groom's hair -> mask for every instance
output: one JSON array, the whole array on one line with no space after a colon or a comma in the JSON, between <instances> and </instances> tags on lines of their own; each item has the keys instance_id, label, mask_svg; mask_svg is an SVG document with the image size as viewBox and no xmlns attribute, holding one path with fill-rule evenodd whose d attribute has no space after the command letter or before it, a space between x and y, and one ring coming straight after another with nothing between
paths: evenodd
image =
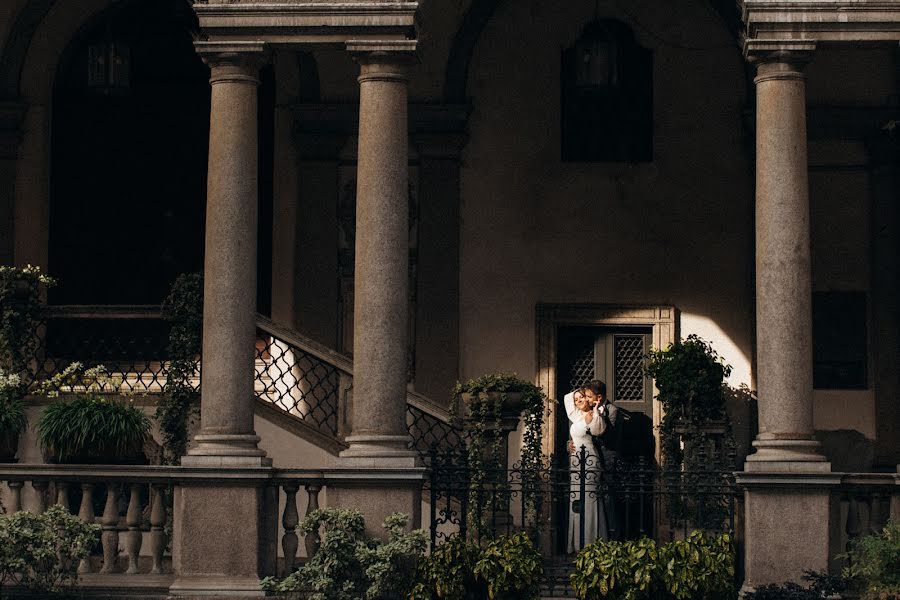
<instances>
[{"instance_id":1,"label":"groom's hair","mask_svg":"<svg viewBox=\"0 0 900 600\"><path fill-rule=\"evenodd\" d=\"M595 395L606 397L607 388L606 383L598 379L593 379L586 387L593 391Z\"/></svg>"}]
</instances>

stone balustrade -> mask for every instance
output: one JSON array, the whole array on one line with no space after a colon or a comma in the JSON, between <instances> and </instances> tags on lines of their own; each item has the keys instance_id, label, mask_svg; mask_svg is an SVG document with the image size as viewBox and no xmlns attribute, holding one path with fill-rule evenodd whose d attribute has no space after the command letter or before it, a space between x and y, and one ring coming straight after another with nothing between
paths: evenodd
<instances>
[{"instance_id":1,"label":"stone balustrade","mask_svg":"<svg viewBox=\"0 0 900 600\"><path fill-rule=\"evenodd\" d=\"M832 493L832 521L830 549L833 556L848 550L856 539L880 532L889 520L900 521L900 473L842 473L840 484ZM830 566L831 572L838 572L844 563L833 557Z\"/></svg>"},{"instance_id":2,"label":"stone balustrade","mask_svg":"<svg viewBox=\"0 0 900 600\"><path fill-rule=\"evenodd\" d=\"M367 487L399 476L391 469L339 468L320 469L222 468L163 466L0 464L0 501L8 514L24 510L42 514L52 504L61 505L84 521L101 524L100 553L79 564L79 585L84 589L128 588L144 594L165 594L178 574L173 572L169 533L177 539L178 519L171 520L173 498L179 487L189 485L221 485L231 481L245 483L250 479L269 489L278 491L278 533L270 537L270 554L277 557L275 572L259 574L285 576L318 551L318 534L301 535L298 529L303 517L322 507L323 491L327 493L330 486ZM424 480L424 473L405 475L419 486ZM414 515L414 524L418 526L419 515Z\"/></svg>"}]
</instances>

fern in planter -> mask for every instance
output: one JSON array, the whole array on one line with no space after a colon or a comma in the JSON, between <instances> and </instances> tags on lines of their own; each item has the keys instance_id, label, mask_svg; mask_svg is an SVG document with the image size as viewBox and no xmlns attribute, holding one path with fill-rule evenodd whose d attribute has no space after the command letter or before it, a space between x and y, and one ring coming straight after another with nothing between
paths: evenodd
<instances>
[{"instance_id":1,"label":"fern in planter","mask_svg":"<svg viewBox=\"0 0 900 600\"><path fill-rule=\"evenodd\" d=\"M142 461L142 447L150 432L150 420L141 409L133 405L128 397L101 395L97 392L112 381L101 366L84 371L79 363L73 363L63 373L61 378L68 382L70 390L85 389L72 397L55 401L45 409L37 423L38 436L46 456L54 462L67 463L133 463ZM73 382L82 382L80 387ZM56 395L56 391L47 394Z\"/></svg>"}]
</instances>

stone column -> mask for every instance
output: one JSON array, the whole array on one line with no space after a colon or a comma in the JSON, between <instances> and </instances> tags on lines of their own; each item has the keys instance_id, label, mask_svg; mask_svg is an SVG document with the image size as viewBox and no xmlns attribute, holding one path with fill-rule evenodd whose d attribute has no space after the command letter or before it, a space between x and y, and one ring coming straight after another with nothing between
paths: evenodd
<instances>
[{"instance_id":1,"label":"stone column","mask_svg":"<svg viewBox=\"0 0 900 600\"><path fill-rule=\"evenodd\" d=\"M407 449L409 438L406 422L406 396L408 304L408 161L407 70L413 62L414 42L348 42L348 48L360 65L360 104L358 158L354 314L354 367L352 433L347 440L351 447L341 455L348 458L388 461L394 466L414 466L416 453Z\"/></svg>"},{"instance_id":2,"label":"stone column","mask_svg":"<svg viewBox=\"0 0 900 600\"><path fill-rule=\"evenodd\" d=\"M275 574L278 500L277 488L271 485L271 461L257 445L259 438L254 431L254 375L257 205L257 102L258 70L264 63L264 44L255 42L222 43L198 42L195 48L211 69L211 103L205 265L203 348L200 433L194 438L198 445L182 458L183 477L175 489L172 550L175 579L168 592L175 596L262 596L260 578Z\"/></svg>"},{"instance_id":3,"label":"stone column","mask_svg":"<svg viewBox=\"0 0 900 600\"><path fill-rule=\"evenodd\" d=\"M230 43L197 43L197 50L211 69L211 99L204 280L204 306L201 387L201 430L195 438L196 445L183 460L182 464L266 466L265 452L256 447L259 439L254 432L254 384L258 183L257 94L259 69L264 63L264 44L256 42Z\"/></svg>"},{"instance_id":4,"label":"stone column","mask_svg":"<svg viewBox=\"0 0 900 600\"><path fill-rule=\"evenodd\" d=\"M360 109L358 155L354 315L354 372L351 435L345 439L351 446L341 454L341 467L346 471L344 480L328 487L329 502L336 506L361 507L365 513L367 534L385 536L380 526L385 516L398 511L411 515L411 527L419 527L421 514L421 490L425 474L415 451L407 448L409 440L406 418L408 251L408 170L407 69L412 62L416 42L347 42L360 65Z\"/></svg>"},{"instance_id":5,"label":"stone column","mask_svg":"<svg viewBox=\"0 0 900 600\"><path fill-rule=\"evenodd\" d=\"M746 58L757 65L756 221L757 333L757 377L759 393L760 431L754 443L757 453L750 455L737 479L745 494L745 591L764 584L800 580L804 569L826 571L829 563L829 521L831 488L839 483L813 437L810 240L807 165L805 82L802 70L816 44L802 41L767 42L749 39L745 47Z\"/></svg>"},{"instance_id":6,"label":"stone column","mask_svg":"<svg viewBox=\"0 0 900 600\"><path fill-rule=\"evenodd\" d=\"M809 463L804 469L831 470L813 437L811 273L805 90L805 79L802 69L815 46L812 42L761 42L752 40L747 43L747 59L757 65L756 207L757 371L760 431L754 444L757 453L748 457L748 471L758 462L767 462L760 469L771 470L781 463Z\"/></svg>"}]
</instances>

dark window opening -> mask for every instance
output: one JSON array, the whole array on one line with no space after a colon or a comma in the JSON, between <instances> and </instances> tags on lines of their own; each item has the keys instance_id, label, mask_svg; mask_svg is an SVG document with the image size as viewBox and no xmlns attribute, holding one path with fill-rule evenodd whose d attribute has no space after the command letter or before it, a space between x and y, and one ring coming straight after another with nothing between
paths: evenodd
<instances>
[{"instance_id":1,"label":"dark window opening","mask_svg":"<svg viewBox=\"0 0 900 600\"><path fill-rule=\"evenodd\" d=\"M813 317L813 377L815 389L868 389L867 367L867 327L866 292L815 292L812 299Z\"/></svg>"},{"instance_id":2,"label":"dark window opening","mask_svg":"<svg viewBox=\"0 0 900 600\"><path fill-rule=\"evenodd\" d=\"M565 162L650 162L653 156L652 52L637 43L630 28L621 22L610 20L596 20L586 26L576 44L562 52L561 78L561 158Z\"/></svg>"}]
</instances>

